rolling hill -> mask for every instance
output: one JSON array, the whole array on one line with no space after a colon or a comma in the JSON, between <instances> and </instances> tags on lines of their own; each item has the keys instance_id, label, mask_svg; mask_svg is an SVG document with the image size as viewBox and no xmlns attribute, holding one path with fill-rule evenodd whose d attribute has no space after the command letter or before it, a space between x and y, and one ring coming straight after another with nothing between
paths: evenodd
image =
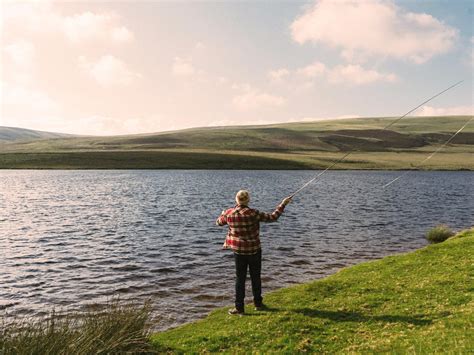
<instances>
[{"instance_id":1,"label":"rolling hill","mask_svg":"<svg viewBox=\"0 0 474 355\"><path fill-rule=\"evenodd\" d=\"M0 126L0 142L10 142L32 140L58 138L74 137L74 135L68 134L48 132L21 128L10 127Z\"/></svg>"},{"instance_id":2,"label":"rolling hill","mask_svg":"<svg viewBox=\"0 0 474 355\"><path fill-rule=\"evenodd\" d=\"M257 168L290 169L308 169L323 168L346 151L355 151L339 168L352 169L411 169L427 155L441 145L471 117L468 116L447 117L408 117L386 130L381 129L394 118L370 118L291 123L259 126L208 127L150 134L104 137L56 137L49 139L16 141L0 144L0 167L39 168L185 168L214 169L218 168L253 169ZM474 125L470 124L425 167L428 169L463 169L474 170Z\"/></svg>"}]
</instances>

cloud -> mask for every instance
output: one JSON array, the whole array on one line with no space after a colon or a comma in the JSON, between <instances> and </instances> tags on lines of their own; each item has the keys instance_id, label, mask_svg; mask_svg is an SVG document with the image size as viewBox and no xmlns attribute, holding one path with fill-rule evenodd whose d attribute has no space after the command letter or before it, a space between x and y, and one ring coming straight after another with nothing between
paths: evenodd
<instances>
[{"instance_id":1,"label":"cloud","mask_svg":"<svg viewBox=\"0 0 474 355\"><path fill-rule=\"evenodd\" d=\"M120 43L132 41L134 37L133 33L125 26L120 24L121 18L115 12L107 12L97 13L89 11L70 15L62 15L50 2L44 1L30 2L7 3L4 8L4 28L6 32L12 30L27 33L60 33L70 42L75 44L93 41L101 41L113 43Z\"/></svg>"},{"instance_id":2,"label":"cloud","mask_svg":"<svg viewBox=\"0 0 474 355\"><path fill-rule=\"evenodd\" d=\"M3 51L6 55L4 58L8 60L3 64L5 69L4 78L8 78L8 80L25 85L31 83L33 76L33 70L35 66L36 48L34 44L23 39L19 39L8 44L3 47Z\"/></svg>"},{"instance_id":3,"label":"cloud","mask_svg":"<svg viewBox=\"0 0 474 355\"><path fill-rule=\"evenodd\" d=\"M103 40L116 43L132 41L133 35L129 29L124 26L115 25L118 20L118 16L112 13L100 13L84 12L84 13L63 17L61 19L61 24L67 39L74 43L97 40Z\"/></svg>"},{"instance_id":4,"label":"cloud","mask_svg":"<svg viewBox=\"0 0 474 355\"><path fill-rule=\"evenodd\" d=\"M30 68L34 63L35 51L36 53L35 46L31 42L21 39L7 45L3 49L10 59L14 65L23 68Z\"/></svg>"},{"instance_id":5,"label":"cloud","mask_svg":"<svg viewBox=\"0 0 474 355\"><path fill-rule=\"evenodd\" d=\"M390 73L381 73L377 71L373 70L369 70L365 69L359 65L339 65L329 70L327 75L329 83L336 84L342 83L346 84L355 85L361 85L370 84L376 82L387 82L392 83L397 81L397 75Z\"/></svg>"},{"instance_id":6,"label":"cloud","mask_svg":"<svg viewBox=\"0 0 474 355\"><path fill-rule=\"evenodd\" d=\"M180 76L191 76L196 73L196 70L189 59L184 59L179 57L175 57L173 63L172 67L172 71L173 75Z\"/></svg>"},{"instance_id":7,"label":"cloud","mask_svg":"<svg viewBox=\"0 0 474 355\"><path fill-rule=\"evenodd\" d=\"M320 76L325 73L326 69L326 68L325 64L317 61L305 67L296 70L297 74L302 75L308 78L314 78L318 76Z\"/></svg>"},{"instance_id":8,"label":"cloud","mask_svg":"<svg viewBox=\"0 0 474 355\"><path fill-rule=\"evenodd\" d=\"M240 94L233 97L232 102L238 109L246 111L266 107L278 107L282 106L286 103L286 99L280 96L272 95L254 88L247 84L242 85L238 84L235 84L231 87L235 89L243 90L244 92Z\"/></svg>"},{"instance_id":9,"label":"cloud","mask_svg":"<svg viewBox=\"0 0 474 355\"><path fill-rule=\"evenodd\" d=\"M338 65L331 68L320 62L317 61L309 65L298 69L296 69L296 73L306 79L305 86L311 86L312 82L310 80L320 77L332 84L364 85L376 82L387 82L392 83L397 81L398 79L396 75L392 73L385 73L379 72L373 69L366 69L359 65L347 64L349 65Z\"/></svg>"},{"instance_id":10,"label":"cloud","mask_svg":"<svg viewBox=\"0 0 474 355\"><path fill-rule=\"evenodd\" d=\"M216 83L219 85L223 85L228 83L229 79L228 78L224 76L221 76L216 79Z\"/></svg>"},{"instance_id":11,"label":"cloud","mask_svg":"<svg viewBox=\"0 0 474 355\"><path fill-rule=\"evenodd\" d=\"M281 69L273 70L269 71L268 76L271 81L276 82L280 82L284 80L288 75L289 77L290 72L288 69L284 68L279 68Z\"/></svg>"},{"instance_id":12,"label":"cloud","mask_svg":"<svg viewBox=\"0 0 474 355\"><path fill-rule=\"evenodd\" d=\"M202 50L206 48L206 46L201 42L196 42L195 46L193 47L197 50Z\"/></svg>"},{"instance_id":13,"label":"cloud","mask_svg":"<svg viewBox=\"0 0 474 355\"><path fill-rule=\"evenodd\" d=\"M32 112L45 113L52 113L57 112L60 107L61 106L45 92L13 83L6 82L2 82L1 88L2 90L2 111L7 112L13 112L17 110L22 110L26 105Z\"/></svg>"},{"instance_id":14,"label":"cloud","mask_svg":"<svg viewBox=\"0 0 474 355\"><path fill-rule=\"evenodd\" d=\"M468 115L474 115L474 106L464 106L444 107L440 107L436 108L428 105L423 105L415 114L415 116L445 116Z\"/></svg>"},{"instance_id":15,"label":"cloud","mask_svg":"<svg viewBox=\"0 0 474 355\"><path fill-rule=\"evenodd\" d=\"M82 70L95 80L102 86L107 87L119 85L126 85L130 84L135 80L142 76L138 73L131 71L123 61L111 55L104 55L95 62L90 62L83 56L79 56L79 65Z\"/></svg>"},{"instance_id":16,"label":"cloud","mask_svg":"<svg viewBox=\"0 0 474 355\"><path fill-rule=\"evenodd\" d=\"M319 0L302 15L297 18L291 25L292 38L301 45L307 42L320 43L338 49L347 61L359 61L375 56L385 56L400 59L406 59L418 64L425 62L434 56L449 51L458 37L458 30L445 24L429 14L408 12L390 1L376 0L363 1L347 0Z\"/></svg>"}]
</instances>

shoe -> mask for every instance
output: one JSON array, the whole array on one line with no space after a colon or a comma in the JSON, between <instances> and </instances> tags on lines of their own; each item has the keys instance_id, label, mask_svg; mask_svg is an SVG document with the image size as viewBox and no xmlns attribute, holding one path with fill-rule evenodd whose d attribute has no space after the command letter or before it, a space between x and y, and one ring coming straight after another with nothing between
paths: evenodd
<instances>
[{"instance_id":1,"label":"shoe","mask_svg":"<svg viewBox=\"0 0 474 355\"><path fill-rule=\"evenodd\" d=\"M255 311L263 311L268 309L268 307L264 304L260 304L262 305L255 306Z\"/></svg>"},{"instance_id":2,"label":"shoe","mask_svg":"<svg viewBox=\"0 0 474 355\"><path fill-rule=\"evenodd\" d=\"M236 308L231 308L233 309L229 309L228 314L231 315L243 315L244 313L244 311L242 310L240 310Z\"/></svg>"}]
</instances>

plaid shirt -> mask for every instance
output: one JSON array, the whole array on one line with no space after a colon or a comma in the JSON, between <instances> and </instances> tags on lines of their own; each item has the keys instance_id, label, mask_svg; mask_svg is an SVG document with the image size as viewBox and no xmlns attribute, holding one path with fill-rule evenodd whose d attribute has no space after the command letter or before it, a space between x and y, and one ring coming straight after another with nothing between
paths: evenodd
<instances>
[{"instance_id":1,"label":"plaid shirt","mask_svg":"<svg viewBox=\"0 0 474 355\"><path fill-rule=\"evenodd\" d=\"M235 253L240 254L249 255L257 253L260 250L261 246L259 235L260 227L260 222L273 222L277 220L284 211L285 205L281 204L271 213L264 213L244 205L238 205L233 208L228 209L221 214L216 221L216 225L223 226L227 224L229 228L225 242L223 246L224 249L232 249Z\"/></svg>"}]
</instances>

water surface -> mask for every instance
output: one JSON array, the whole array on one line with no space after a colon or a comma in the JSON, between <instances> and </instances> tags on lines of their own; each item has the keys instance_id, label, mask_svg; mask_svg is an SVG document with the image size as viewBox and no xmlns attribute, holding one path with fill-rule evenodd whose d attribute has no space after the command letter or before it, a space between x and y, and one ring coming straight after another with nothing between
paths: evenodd
<instances>
[{"instance_id":1,"label":"water surface","mask_svg":"<svg viewBox=\"0 0 474 355\"><path fill-rule=\"evenodd\" d=\"M270 212L280 201L314 175L314 171L18 171L0 171L0 313L7 316L24 315L41 315L53 308L81 310L92 303L104 302L114 296L140 303L150 299L156 313L163 316L157 328L165 328L204 316L215 307L232 304L234 268L231 252L221 250L226 228L214 226L214 221L222 209L232 206L235 192L241 188L250 189L252 196L252 206ZM385 190L380 187L400 173L395 172L337 171L325 173L324 178L298 195L277 223L262 225L264 292L292 284L323 277L346 265L418 248L426 244L423 235L428 228L444 222L456 230L473 224L474 201L473 196L474 174L470 172L412 172Z\"/></svg>"}]
</instances>

